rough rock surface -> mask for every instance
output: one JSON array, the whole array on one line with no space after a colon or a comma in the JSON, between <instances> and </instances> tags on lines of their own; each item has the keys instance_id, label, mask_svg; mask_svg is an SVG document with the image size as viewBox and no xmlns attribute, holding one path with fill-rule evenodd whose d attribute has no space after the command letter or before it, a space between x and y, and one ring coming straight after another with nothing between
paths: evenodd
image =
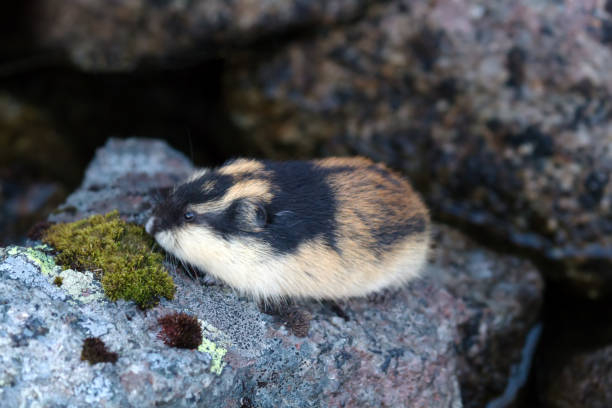
<instances>
[{"instance_id":1,"label":"rough rock surface","mask_svg":"<svg viewBox=\"0 0 612 408\"><path fill-rule=\"evenodd\" d=\"M281 35L287 32L345 21L351 19L365 8L372 0L317 0L313 1L291 0L210 0L204 1L166 0L132 0L126 1L80 0L67 3L58 3L51 0L43 0L36 3L40 42L66 50L74 63L86 70L128 70L147 60L166 60L186 54L190 61L220 55L220 50L229 46L250 43L266 36Z\"/></svg>"},{"instance_id":2,"label":"rough rock surface","mask_svg":"<svg viewBox=\"0 0 612 408\"><path fill-rule=\"evenodd\" d=\"M555 370L550 370L550 378L546 379L547 384L543 397L547 407L556 408L577 408L581 407L598 408L612 407L612 345L597 350L580 354L557 366Z\"/></svg>"},{"instance_id":3,"label":"rough rock surface","mask_svg":"<svg viewBox=\"0 0 612 408\"><path fill-rule=\"evenodd\" d=\"M509 394L504 396L504 400L515 396L516 388L527 380L528 370L520 367L521 354L525 352L533 354L537 339L526 345L527 350L516 347L515 339L524 338L536 322L537 316L534 311L540 310L543 285L540 275L529 263L516 257L493 254L483 250L456 230L438 225L433 231L437 249L433 254L428 273L453 295L464 302L467 319L459 324L458 361L458 373L465 407L484 407L489 400L503 395L506 387ZM539 328L535 327L532 336L538 336ZM506 406L492 404L489 408ZM513 378L507 379L512 370ZM529 360L522 363L529 366Z\"/></svg>"},{"instance_id":4,"label":"rough rock surface","mask_svg":"<svg viewBox=\"0 0 612 408\"><path fill-rule=\"evenodd\" d=\"M99 297L99 286L88 274L79 282L75 272L55 267L51 258L35 248L6 248L0 255L0 397L10 405L145 406L176 404L210 406L395 406L462 407L461 394L466 406L479 406L502 392L515 365L519 363L527 332L537 317L543 283L531 263L485 250L450 228L437 226L435 239L437 246L423 278L402 289L390 291L374 298L343 301L335 305L304 302L297 307L312 317L307 337L296 337L279 317L262 313L252 301L240 297L223 285L204 286L169 264L178 289L174 301L162 300L159 306L145 313L125 301L113 303ZM151 193L192 170L190 162L162 142L132 139L124 141L112 140L97 153L79 190L69 197L63 211L55 215L55 220L79 219L95 211L106 212L112 204L128 219L141 222L150 207ZM156 318L172 311L182 311L197 316L203 323L204 342L198 351L171 349L155 336L159 330ZM116 364L104 363L91 366L79 360L82 340L97 335L120 357ZM58 274L65 282L60 289L52 283Z\"/></svg>"},{"instance_id":5,"label":"rough rock surface","mask_svg":"<svg viewBox=\"0 0 612 408\"><path fill-rule=\"evenodd\" d=\"M304 305L314 317L307 338L296 338L271 317L260 312L254 303L237 297L229 288L207 288L187 278L175 275L178 288L175 302L162 301L160 306L146 314L126 302L110 303L106 301L77 302L40 272L36 264L25 256L7 254L0 264L1 348L0 396L7 406L31 405L108 406L146 406L178 404L172 406L239 406L247 400L258 406L404 406L461 407L453 345L454 323L460 311L456 301L441 288L422 282L386 298L383 304L375 306L363 301L347 302L341 305L348 321L321 305ZM156 336L159 329L155 319L171 311L184 311L204 321L207 352L175 349L165 346ZM92 366L79 360L83 338L100 335L110 350L120 355L116 365L107 363Z\"/></svg>"},{"instance_id":6,"label":"rough rock surface","mask_svg":"<svg viewBox=\"0 0 612 408\"><path fill-rule=\"evenodd\" d=\"M228 106L236 124L252 137L266 156L359 153L387 163L410 174L438 216L484 228L494 236L566 266L551 269L551 277L567 281L594 298L612 287L612 275L603 272L612 265L612 69L612 12L606 0L552 2L460 0L456 1L398 0L370 7L365 16L351 25L323 30L314 38L295 41L283 48L260 56L258 68L237 62L227 75Z\"/></svg>"}]
</instances>

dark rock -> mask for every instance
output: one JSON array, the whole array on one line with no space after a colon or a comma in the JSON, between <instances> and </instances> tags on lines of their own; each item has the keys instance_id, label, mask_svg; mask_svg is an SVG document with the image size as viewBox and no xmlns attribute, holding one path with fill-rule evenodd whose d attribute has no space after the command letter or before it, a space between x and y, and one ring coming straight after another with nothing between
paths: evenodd
<instances>
[{"instance_id":1,"label":"dark rock","mask_svg":"<svg viewBox=\"0 0 612 408\"><path fill-rule=\"evenodd\" d=\"M508 51L506 62L506 67L508 71L508 75L509 77L507 83L508 85L517 87L522 85L525 79L525 65L527 56L525 50L519 46L515 46Z\"/></svg>"},{"instance_id":2,"label":"dark rock","mask_svg":"<svg viewBox=\"0 0 612 408\"><path fill-rule=\"evenodd\" d=\"M442 39L443 31L434 31L428 27L426 27L410 40L410 45L415 56L420 62L425 71L430 71L433 67L440 53L440 43Z\"/></svg>"},{"instance_id":3,"label":"dark rock","mask_svg":"<svg viewBox=\"0 0 612 408\"><path fill-rule=\"evenodd\" d=\"M113 303L98 297L99 284L74 292L67 289L68 272L60 289L52 283L59 270L33 248L0 250L0 332L19 333L26 318L42 322L49 332L31 337L22 347L0 341L0 384L0 399L10 405L26 404L83 406L103 403L122 406L143 406L178 403L182 406L306 406L398 406L461 407L461 394L466 405L483 403L502 393L520 356L528 330L537 317L543 284L531 263L483 249L450 228L438 226L435 235L436 248L422 278L403 288L382 292L376 300L354 299L333 303L301 302L280 319L262 312L254 302L241 298L225 285L208 286L190 278L169 264L178 290L173 301L163 300L146 314L132 304L121 301ZM114 205L128 219L144 222L143 213L133 205L135 194L141 202L150 200L148 194L193 168L185 158L160 141L134 140L112 140L96 154L81 187L67 199L74 211L56 214L57 219L76 219ZM202 325L204 341L197 351L175 349L164 345L157 337L157 319L172 312L183 312L197 317ZM79 359L82 340L88 337L99 337L120 356L116 363L90 366ZM138 178L143 184L122 182ZM55 381L47 381L51 372Z\"/></svg>"},{"instance_id":4,"label":"dark rock","mask_svg":"<svg viewBox=\"0 0 612 408\"><path fill-rule=\"evenodd\" d=\"M610 177L609 172L593 171L587 175L584 187L584 193L580 197L580 201L583 206L588 209L596 207L601 201Z\"/></svg>"},{"instance_id":5,"label":"dark rock","mask_svg":"<svg viewBox=\"0 0 612 408\"><path fill-rule=\"evenodd\" d=\"M601 39L602 43L607 45L612 44L612 21L607 20L603 20L602 22L601 33Z\"/></svg>"},{"instance_id":6,"label":"dark rock","mask_svg":"<svg viewBox=\"0 0 612 408\"><path fill-rule=\"evenodd\" d=\"M0 171L10 164L18 163L23 167L19 170L26 169L43 179L44 176L78 181L78 166L75 162L75 154L71 146L66 146L63 139L49 113L33 105L24 102L11 94L0 91L0 144L2 148L0 152ZM58 167L58 161L63 165Z\"/></svg>"},{"instance_id":7,"label":"dark rock","mask_svg":"<svg viewBox=\"0 0 612 408\"><path fill-rule=\"evenodd\" d=\"M506 139L510 145L518 149L527 148L532 156L535 158L547 157L552 155L554 151L553 148L553 140L550 135L545 134L536 126L533 125L529 126L521 132L515 135L509 135Z\"/></svg>"},{"instance_id":8,"label":"dark rock","mask_svg":"<svg viewBox=\"0 0 612 408\"><path fill-rule=\"evenodd\" d=\"M612 291L612 275L600 271L612 267L612 185L603 183L612 170L610 121L612 108L612 47L602 46L599 33L605 31L610 19L598 16L597 3L553 2L538 4L529 1L484 3L472 0L454 2L414 1L406 8L402 0L397 0L369 8L365 16L352 24L291 43L259 60L257 67L236 62L228 72L225 82L229 108L236 125L250 136L261 153L269 157L303 156L358 153L384 162L408 174L438 217L485 232L505 247L509 243L534 255L558 263L548 271L550 276L593 298ZM594 180L589 174L604 175ZM454 80L442 87L448 77Z\"/></svg>"},{"instance_id":9,"label":"dark rock","mask_svg":"<svg viewBox=\"0 0 612 408\"><path fill-rule=\"evenodd\" d=\"M7 93L0 91L0 246L23 242L25 234L32 224L45 219L47 215L65 199L67 191L58 180L69 181L78 181L78 167L75 163L75 155L70 146L66 146L54 123L45 112Z\"/></svg>"},{"instance_id":10,"label":"dark rock","mask_svg":"<svg viewBox=\"0 0 612 408\"><path fill-rule=\"evenodd\" d=\"M604 408L612 406L612 345L595 351L587 352L578 354L564 362L560 362L550 372L545 382L546 386L542 393L542 398L548 408L580 408L584 407L595 408Z\"/></svg>"},{"instance_id":11,"label":"dark rock","mask_svg":"<svg viewBox=\"0 0 612 408\"><path fill-rule=\"evenodd\" d=\"M73 63L86 70L131 70L141 63L157 61L165 65L178 61L195 61L220 55L229 48L252 43L257 40L298 30L312 29L350 20L363 11L372 0L321 0L311 1L291 0L278 2L272 0L240 1L208 0L204 2L188 2L181 0L110 2L99 0L81 0L68 6L45 0L36 2L37 28L39 41L44 45L60 48L68 53Z\"/></svg>"}]
</instances>

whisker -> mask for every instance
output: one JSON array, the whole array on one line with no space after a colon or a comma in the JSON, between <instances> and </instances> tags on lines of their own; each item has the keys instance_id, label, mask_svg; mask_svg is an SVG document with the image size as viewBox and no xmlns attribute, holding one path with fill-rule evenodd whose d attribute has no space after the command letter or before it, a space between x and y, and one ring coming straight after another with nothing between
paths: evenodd
<instances>
[{"instance_id":1,"label":"whisker","mask_svg":"<svg viewBox=\"0 0 612 408\"><path fill-rule=\"evenodd\" d=\"M192 270L186 265L184 261L180 260L182 261L180 261L186 273L191 279L195 280L195 277Z\"/></svg>"},{"instance_id":2,"label":"whisker","mask_svg":"<svg viewBox=\"0 0 612 408\"><path fill-rule=\"evenodd\" d=\"M182 265L185 272L191 279L196 280L197 280L197 273L193 270L191 269L189 264L185 263L181 258L175 257L181 264ZM182 247L179 241L175 238L174 239L174 245L177 247L182 251Z\"/></svg>"}]
</instances>

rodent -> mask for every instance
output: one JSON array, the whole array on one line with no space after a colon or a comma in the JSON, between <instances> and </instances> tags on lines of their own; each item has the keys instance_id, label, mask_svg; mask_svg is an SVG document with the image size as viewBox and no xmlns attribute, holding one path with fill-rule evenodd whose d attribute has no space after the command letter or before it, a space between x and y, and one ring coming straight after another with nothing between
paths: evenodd
<instances>
[{"instance_id":1,"label":"rodent","mask_svg":"<svg viewBox=\"0 0 612 408\"><path fill-rule=\"evenodd\" d=\"M164 249L180 259L212 275L243 293L259 300L277 300L288 298L336 299L366 295L387 287L400 285L418 276L426 260L430 236L430 218L426 207L407 181L383 165L362 157L279 162L248 159L235 159L215 169L199 169L184 182L175 186L167 198L158 204L146 224L146 229Z\"/></svg>"}]
</instances>

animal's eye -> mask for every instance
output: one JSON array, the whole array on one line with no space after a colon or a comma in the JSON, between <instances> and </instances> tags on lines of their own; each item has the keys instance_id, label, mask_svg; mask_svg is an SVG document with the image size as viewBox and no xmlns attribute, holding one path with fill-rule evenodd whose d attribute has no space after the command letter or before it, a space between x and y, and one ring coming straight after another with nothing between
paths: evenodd
<instances>
[{"instance_id":1,"label":"animal's eye","mask_svg":"<svg viewBox=\"0 0 612 408\"><path fill-rule=\"evenodd\" d=\"M263 207L258 206L256 210L256 221L258 225L265 225L267 221L267 215Z\"/></svg>"},{"instance_id":2,"label":"animal's eye","mask_svg":"<svg viewBox=\"0 0 612 408\"><path fill-rule=\"evenodd\" d=\"M189 211L184 213L184 219L187 221L191 221L195 218L195 214L193 212Z\"/></svg>"}]
</instances>

